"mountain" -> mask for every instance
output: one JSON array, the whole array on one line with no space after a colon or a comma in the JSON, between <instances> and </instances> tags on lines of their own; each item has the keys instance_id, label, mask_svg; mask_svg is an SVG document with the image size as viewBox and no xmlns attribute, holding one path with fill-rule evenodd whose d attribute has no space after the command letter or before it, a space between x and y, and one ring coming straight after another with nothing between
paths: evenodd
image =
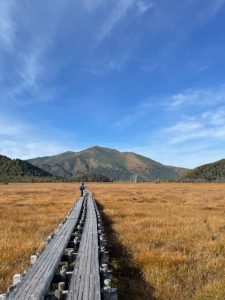
<instances>
[{"instance_id":1,"label":"mountain","mask_svg":"<svg viewBox=\"0 0 225 300\"><path fill-rule=\"evenodd\" d=\"M203 165L196 168L190 171L184 176L184 180L187 181L196 181L201 182L208 181L212 182L214 181L221 182L225 182L225 159L223 159L212 163Z\"/></svg>"},{"instance_id":2,"label":"mountain","mask_svg":"<svg viewBox=\"0 0 225 300\"><path fill-rule=\"evenodd\" d=\"M13 182L40 181L46 181L50 180L54 177L49 173L33 165L28 162L17 159L13 160L5 156L0 155L0 182Z\"/></svg>"},{"instance_id":3,"label":"mountain","mask_svg":"<svg viewBox=\"0 0 225 300\"><path fill-rule=\"evenodd\" d=\"M79 152L66 152L58 155L45 157L41 157L28 160L32 164L56 176L69 177L76 177L88 173L101 174L113 180L130 180L132 176L137 175L139 180L143 181L148 180L155 180L159 178L160 180L177 179L181 176L184 175L187 169L167 166L148 158L131 152L122 152L112 149L96 146Z\"/></svg>"}]
</instances>

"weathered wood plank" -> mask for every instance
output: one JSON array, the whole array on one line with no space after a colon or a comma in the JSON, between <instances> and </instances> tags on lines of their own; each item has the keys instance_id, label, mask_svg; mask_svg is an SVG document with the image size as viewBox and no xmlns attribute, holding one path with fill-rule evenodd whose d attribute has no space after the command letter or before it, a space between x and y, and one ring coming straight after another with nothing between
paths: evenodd
<instances>
[{"instance_id":1,"label":"weathered wood plank","mask_svg":"<svg viewBox=\"0 0 225 300\"><path fill-rule=\"evenodd\" d=\"M89 192L87 203L87 211L86 220L82 236L77 258L75 263L75 267L73 275L70 283L68 295L68 300L101 300L100 287L99 262L98 253L98 241L97 220L94 205L92 198L92 194Z\"/></svg>"},{"instance_id":2,"label":"weathered wood plank","mask_svg":"<svg viewBox=\"0 0 225 300\"><path fill-rule=\"evenodd\" d=\"M7 299L12 300L26 300L30 299L35 300L43 299L46 293L51 282L58 264L59 264L61 258L64 250L68 243L75 226L76 226L81 211L83 200L82 196L77 202L71 211L66 221L58 231L53 238L47 245L36 261L27 273L22 280L16 287L7 297Z\"/></svg>"}]
</instances>

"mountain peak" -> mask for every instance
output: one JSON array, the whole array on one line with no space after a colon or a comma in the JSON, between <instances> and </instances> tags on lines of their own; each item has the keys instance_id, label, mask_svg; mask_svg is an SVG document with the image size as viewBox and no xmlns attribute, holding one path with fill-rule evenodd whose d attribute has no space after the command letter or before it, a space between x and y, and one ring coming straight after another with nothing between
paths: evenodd
<instances>
[{"instance_id":1,"label":"mountain peak","mask_svg":"<svg viewBox=\"0 0 225 300\"><path fill-rule=\"evenodd\" d=\"M113 151L120 152L118 150L109 148L96 145L94 146L93 146L87 149L83 150L84 151L94 150L95 151Z\"/></svg>"},{"instance_id":2,"label":"mountain peak","mask_svg":"<svg viewBox=\"0 0 225 300\"><path fill-rule=\"evenodd\" d=\"M100 174L115 180L129 180L135 175L137 175L139 180L154 180L159 178L163 180L179 178L185 171L185 169L166 166L151 159L131 152L121 152L117 150L99 146L96 145L79 152L66 152L57 156L54 156L46 158L36 158L28 161L37 166L57 176L72 177L76 177L87 173Z\"/></svg>"}]
</instances>

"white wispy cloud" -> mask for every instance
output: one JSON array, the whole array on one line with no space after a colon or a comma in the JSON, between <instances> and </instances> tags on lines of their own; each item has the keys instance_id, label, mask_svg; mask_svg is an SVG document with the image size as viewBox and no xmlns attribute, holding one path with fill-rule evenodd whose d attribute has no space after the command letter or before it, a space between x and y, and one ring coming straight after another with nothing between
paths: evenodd
<instances>
[{"instance_id":1,"label":"white wispy cloud","mask_svg":"<svg viewBox=\"0 0 225 300\"><path fill-rule=\"evenodd\" d=\"M202 139L225 139L225 107L220 107L215 110L211 111L206 111L193 117L187 117L180 121L169 127L164 129L164 132L167 136L171 143L175 144L180 143L191 140Z\"/></svg>"},{"instance_id":2,"label":"white wispy cloud","mask_svg":"<svg viewBox=\"0 0 225 300\"><path fill-rule=\"evenodd\" d=\"M38 82L45 71L44 69L43 56L41 52L36 50L36 46L34 50L33 48L29 53L25 53L27 54L21 56L21 59L23 63L22 71L21 69L20 74L22 80L21 85L21 87L25 89L28 88L34 88L37 86Z\"/></svg>"},{"instance_id":3,"label":"white wispy cloud","mask_svg":"<svg viewBox=\"0 0 225 300\"><path fill-rule=\"evenodd\" d=\"M139 11L141 15L143 14L153 7L154 7L154 5L152 1L137 1L137 3L136 4Z\"/></svg>"},{"instance_id":4,"label":"white wispy cloud","mask_svg":"<svg viewBox=\"0 0 225 300\"><path fill-rule=\"evenodd\" d=\"M189 119L184 121L181 121L172 126L165 130L168 132L178 132L187 133L192 132L199 129L203 128L203 125L198 121L194 118Z\"/></svg>"},{"instance_id":5,"label":"white wispy cloud","mask_svg":"<svg viewBox=\"0 0 225 300\"><path fill-rule=\"evenodd\" d=\"M180 93L175 94L171 96L166 99L165 104L168 108L181 108L185 106L195 105L196 106L209 106L222 103L225 103L225 85L220 85L222 86L212 88L202 89L188 89Z\"/></svg>"},{"instance_id":6,"label":"white wispy cloud","mask_svg":"<svg viewBox=\"0 0 225 300\"><path fill-rule=\"evenodd\" d=\"M104 23L100 32L98 35L98 40L102 40L107 36L108 36L113 29L125 16L130 8L133 6L134 0L118 0L120 1L116 2L115 8L114 8L108 18Z\"/></svg>"},{"instance_id":7,"label":"white wispy cloud","mask_svg":"<svg viewBox=\"0 0 225 300\"><path fill-rule=\"evenodd\" d=\"M221 126L225 125L225 107L221 107L219 110L213 111L207 111L202 114L202 118L206 120L210 123L215 126Z\"/></svg>"},{"instance_id":8,"label":"white wispy cloud","mask_svg":"<svg viewBox=\"0 0 225 300\"><path fill-rule=\"evenodd\" d=\"M16 7L14 1L9 0L0 2L0 41L2 40L10 49L11 60L15 66L9 73L9 69L6 64L2 65L1 76L2 80L1 89L0 101L10 101L16 104L23 105L30 104L35 101L42 101L42 99L54 99L56 92L54 92L52 87L47 86L47 83L51 77L57 72L57 66L55 63L53 67L49 67L49 60L48 56L52 49L56 36L58 23L60 20L60 12L58 8L65 9L65 5L62 7L61 3L57 2L54 7L54 14L51 10L51 6L46 4L46 15L48 11L51 18L43 18L42 27L37 31L38 22L40 21L33 12L29 13L28 6L23 2L20 6ZM4 78L7 82L9 76L13 76L10 81L10 84L4 85ZM19 34L25 31L28 39L24 42L24 37ZM17 29L18 34L14 34L15 28Z\"/></svg>"},{"instance_id":9,"label":"white wispy cloud","mask_svg":"<svg viewBox=\"0 0 225 300\"><path fill-rule=\"evenodd\" d=\"M11 0L6 0L8 1L0 1L0 48L2 47L7 50L11 48L14 41L15 29L14 11L15 7L15 2Z\"/></svg>"},{"instance_id":10,"label":"white wispy cloud","mask_svg":"<svg viewBox=\"0 0 225 300\"><path fill-rule=\"evenodd\" d=\"M109 35L114 28L115 27L127 16L128 12L132 9L133 16L137 15L141 16L154 6L154 5L153 1L145 0L136 1L134 0L120 0L116 2L115 1L114 9L113 7L112 11L103 24L101 30L98 35L98 40L102 40Z\"/></svg>"},{"instance_id":11,"label":"white wispy cloud","mask_svg":"<svg viewBox=\"0 0 225 300\"><path fill-rule=\"evenodd\" d=\"M18 81L16 86L14 90L17 94L16 96L24 92L28 91L34 95L34 99L37 95L40 101L42 98L42 94L49 93L49 91L44 88L45 84L49 79L52 76L50 67L48 68L49 63L48 62L47 56L51 50L55 32L51 31L44 34L42 31L42 36L37 38L32 41L26 52L22 52L18 54L18 59L20 62L20 69L18 72L20 80Z\"/></svg>"}]
</instances>

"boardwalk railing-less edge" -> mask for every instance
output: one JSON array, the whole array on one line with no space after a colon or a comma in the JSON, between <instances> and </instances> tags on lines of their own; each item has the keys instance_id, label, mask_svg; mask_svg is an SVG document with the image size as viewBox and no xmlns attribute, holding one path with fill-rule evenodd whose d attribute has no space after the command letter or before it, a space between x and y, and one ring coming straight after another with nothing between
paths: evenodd
<instances>
[{"instance_id":1,"label":"boardwalk railing-less edge","mask_svg":"<svg viewBox=\"0 0 225 300\"><path fill-rule=\"evenodd\" d=\"M112 270L108 269L109 254L106 248L107 242L105 237L103 224L101 216L91 192L87 191L84 197L80 197L65 219L48 239L48 243L41 253L30 257L32 266L28 271L21 274L17 274L13 276L13 284L9 286L7 294L0 295L0 300L51 300L55 299L82 300L118 300L117 289L111 287L112 274Z\"/></svg>"}]
</instances>

